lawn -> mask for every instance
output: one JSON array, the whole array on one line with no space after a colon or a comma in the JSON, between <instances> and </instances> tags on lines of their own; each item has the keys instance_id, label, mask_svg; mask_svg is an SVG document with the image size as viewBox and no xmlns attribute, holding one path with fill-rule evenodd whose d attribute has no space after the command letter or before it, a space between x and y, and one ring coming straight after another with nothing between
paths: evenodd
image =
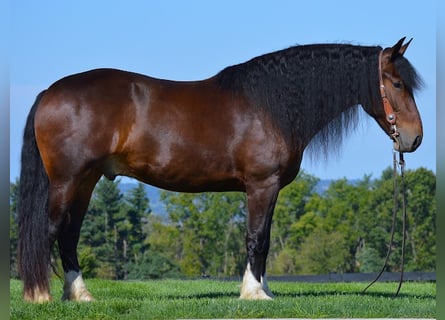
<instances>
[{"instance_id":1,"label":"lawn","mask_svg":"<svg viewBox=\"0 0 445 320\"><path fill-rule=\"evenodd\" d=\"M165 280L142 282L121 282L105 280L91 279L86 281L90 291L98 301L90 303L59 302L63 286L61 280L53 280L52 289L55 301L40 306L23 302L21 297L22 283L17 280L10 280L10 318L23 320L30 319L146 319L195 318L284 318L288 317L301 318L347 318L353 317L436 318L436 283L405 282L398 297L393 297L397 284L393 283L376 283L366 294L361 293L366 283L327 283L323 284L276 282L268 283L277 297L272 301L243 301L238 299L240 282L224 282L212 280Z\"/></svg>"}]
</instances>

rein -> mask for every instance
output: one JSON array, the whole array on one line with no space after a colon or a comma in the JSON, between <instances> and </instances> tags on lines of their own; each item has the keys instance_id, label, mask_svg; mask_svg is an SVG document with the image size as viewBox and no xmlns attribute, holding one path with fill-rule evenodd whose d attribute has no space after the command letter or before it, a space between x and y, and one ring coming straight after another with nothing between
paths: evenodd
<instances>
[{"instance_id":1,"label":"rein","mask_svg":"<svg viewBox=\"0 0 445 320\"><path fill-rule=\"evenodd\" d=\"M363 291L363 293L376 282L380 279L387 266L392 249L398 210L398 201L397 197L399 192L398 187L398 182L397 165L400 165L401 179L402 204L403 216L402 225L403 233L402 242L401 263L401 267L400 278L397 290L395 296L399 294L403 281L404 271L404 259L405 251L406 233L407 211L406 191L404 175L405 171L405 163L403 153L399 153L399 161L397 161L395 150L393 153L393 183L394 187L393 204L393 215L390 240L389 242L387 254L383 265L379 273L376 277Z\"/></svg>"},{"instance_id":2,"label":"rein","mask_svg":"<svg viewBox=\"0 0 445 320\"><path fill-rule=\"evenodd\" d=\"M404 260L406 236L407 212L406 190L404 174L405 172L405 162L403 153L399 152L399 161L397 161L396 152L395 150L393 153L393 184L394 188L393 203L393 215L390 240L388 246L388 251L382 268L377 276L363 291L363 293L376 282L379 280L386 268L392 251L393 242L398 209L398 201L397 197L399 192L397 168L397 165L400 165L401 184L403 217L402 222L403 235L402 240L401 265L400 279L395 296L399 294L403 281L404 271ZM385 87L383 83L381 63L383 50L379 53L379 71L380 91L386 116L386 120L392 125L393 132L391 135L395 141L398 135L396 124L396 117L392 106L387 97Z\"/></svg>"}]
</instances>

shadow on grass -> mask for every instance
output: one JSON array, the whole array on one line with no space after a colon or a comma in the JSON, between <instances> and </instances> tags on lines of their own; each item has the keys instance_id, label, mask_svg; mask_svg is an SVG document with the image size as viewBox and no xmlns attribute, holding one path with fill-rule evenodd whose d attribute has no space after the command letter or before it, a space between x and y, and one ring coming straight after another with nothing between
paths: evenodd
<instances>
[{"instance_id":1,"label":"shadow on grass","mask_svg":"<svg viewBox=\"0 0 445 320\"><path fill-rule=\"evenodd\" d=\"M238 299L239 297L239 292L222 292L214 291L216 292L196 293L197 292L188 294L186 293L178 295L179 294L171 294L161 295L156 298L175 299L218 299L223 298Z\"/></svg>"},{"instance_id":2,"label":"shadow on grass","mask_svg":"<svg viewBox=\"0 0 445 320\"><path fill-rule=\"evenodd\" d=\"M403 292L403 289L396 297L394 287L394 292L386 290L384 291L376 289L364 292L360 290L334 290L330 289L322 290L303 290L305 289L285 290L275 289L271 288L275 298L287 298L310 297L334 297L343 296L358 297L381 298L391 299L397 301L397 299L410 299L429 300L436 299L435 293L431 293ZM167 298L171 298L175 299L182 298L207 299L226 298L231 298L238 299L240 294L238 290L221 292L221 291L216 290L209 292L202 292L196 291L188 294L184 293L179 296L178 295L168 294L163 297Z\"/></svg>"},{"instance_id":3,"label":"shadow on grass","mask_svg":"<svg viewBox=\"0 0 445 320\"><path fill-rule=\"evenodd\" d=\"M328 296L336 297L343 296L360 297L383 298L396 300L399 299L414 298L422 300L428 300L435 299L436 295L431 294L399 293L396 297L394 293L388 292L368 292L364 293L359 291L355 292L327 291L309 291L303 292L299 291L293 292L286 292L284 293L276 290L272 292L275 294L275 299L286 298L313 297L330 297ZM223 292L215 291L215 292L174 294L168 294L156 296L151 296L149 297L141 294L139 298L142 299L157 299L161 298L168 299L217 299L224 298L235 299L239 299L239 291L227 292Z\"/></svg>"},{"instance_id":4,"label":"shadow on grass","mask_svg":"<svg viewBox=\"0 0 445 320\"><path fill-rule=\"evenodd\" d=\"M366 292L364 293L360 291L354 292L331 291L303 292L290 292L282 293L275 291L274 293L276 298L283 297L293 298L304 297L316 297L339 296L352 296L357 297L361 296L365 297L382 298L394 299L413 298L428 300L434 299L437 297L432 294L424 294L404 293L400 293L395 297L395 293L387 292Z\"/></svg>"}]
</instances>

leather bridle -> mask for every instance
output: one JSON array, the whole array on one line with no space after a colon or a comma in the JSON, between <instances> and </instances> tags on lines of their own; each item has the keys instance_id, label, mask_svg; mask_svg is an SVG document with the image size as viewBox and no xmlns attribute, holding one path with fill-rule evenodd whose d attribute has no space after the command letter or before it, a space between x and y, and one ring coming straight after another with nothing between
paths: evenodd
<instances>
[{"instance_id":1,"label":"leather bridle","mask_svg":"<svg viewBox=\"0 0 445 320\"><path fill-rule=\"evenodd\" d=\"M379 82L380 94L382 99L384 110L386 117L386 121L391 125L392 133L390 134L393 139L397 144L397 138L399 135L396 124L396 117L393 106L392 105L387 96L386 90L385 86L383 82L382 67L382 62L383 50L381 50L379 54L378 71L379 69Z\"/></svg>"}]
</instances>

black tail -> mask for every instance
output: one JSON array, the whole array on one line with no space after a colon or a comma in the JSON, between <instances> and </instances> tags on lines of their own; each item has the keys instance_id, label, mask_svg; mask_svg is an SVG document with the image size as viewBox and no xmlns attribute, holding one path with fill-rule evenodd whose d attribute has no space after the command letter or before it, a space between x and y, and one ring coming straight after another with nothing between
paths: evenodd
<instances>
[{"instance_id":1,"label":"black tail","mask_svg":"<svg viewBox=\"0 0 445 320\"><path fill-rule=\"evenodd\" d=\"M49 181L37 146L34 128L34 119L38 104L44 93L44 91L38 95L34 104L31 109L26 122L21 158L21 169L19 187L18 212L19 237L18 248L18 259L19 273L24 283L24 289L25 297L33 299L36 292L49 292L50 250L50 244L48 228L48 201Z\"/></svg>"}]
</instances>

